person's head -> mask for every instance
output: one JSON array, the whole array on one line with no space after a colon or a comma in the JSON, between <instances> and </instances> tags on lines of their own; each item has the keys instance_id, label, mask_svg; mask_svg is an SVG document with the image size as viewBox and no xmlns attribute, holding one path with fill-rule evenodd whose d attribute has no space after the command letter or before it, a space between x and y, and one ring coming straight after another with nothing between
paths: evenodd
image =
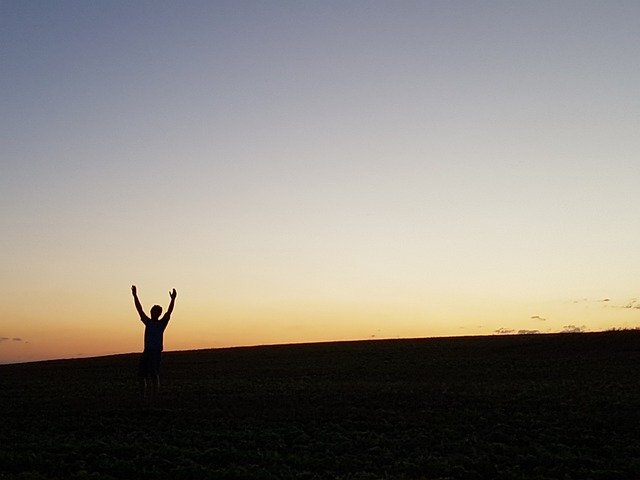
<instances>
[{"instance_id":1,"label":"person's head","mask_svg":"<svg viewBox=\"0 0 640 480\"><path fill-rule=\"evenodd\" d=\"M162 307L158 305L154 305L151 309L150 311L151 317L154 320L158 320L162 313Z\"/></svg>"}]
</instances>

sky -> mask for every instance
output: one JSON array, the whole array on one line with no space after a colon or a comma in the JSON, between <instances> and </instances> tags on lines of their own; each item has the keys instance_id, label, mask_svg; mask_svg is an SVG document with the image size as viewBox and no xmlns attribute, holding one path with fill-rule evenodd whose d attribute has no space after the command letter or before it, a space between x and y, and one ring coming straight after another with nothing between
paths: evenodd
<instances>
[{"instance_id":1,"label":"sky","mask_svg":"<svg viewBox=\"0 0 640 480\"><path fill-rule=\"evenodd\" d=\"M640 168L640 3L636 1L377 1L162 1L0 0L0 227L0 363L92 356L141 351L143 328L135 313L130 288L135 283L144 308L169 305L169 289L178 289L175 311L165 335L165 350L340 340L601 330L640 327L640 224L638 217Z\"/></svg>"}]
</instances>

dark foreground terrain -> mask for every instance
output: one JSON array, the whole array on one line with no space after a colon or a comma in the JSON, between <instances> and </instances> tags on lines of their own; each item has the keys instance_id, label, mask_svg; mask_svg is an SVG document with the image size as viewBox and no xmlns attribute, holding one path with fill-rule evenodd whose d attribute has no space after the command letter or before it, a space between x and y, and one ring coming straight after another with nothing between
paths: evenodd
<instances>
[{"instance_id":1,"label":"dark foreground terrain","mask_svg":"<svg viewBox=\"0 0 640 480\"><path fill-rule=\"evenodd\" d=\"M356 479L640 479L640 331L585 334L506 336L358 342L277 346L166 353L163 358L163 393L156 406L146 409L138 403L135 379L137 355L129 355L0 366L0 479Z\"/></svg>"}]
</instances>

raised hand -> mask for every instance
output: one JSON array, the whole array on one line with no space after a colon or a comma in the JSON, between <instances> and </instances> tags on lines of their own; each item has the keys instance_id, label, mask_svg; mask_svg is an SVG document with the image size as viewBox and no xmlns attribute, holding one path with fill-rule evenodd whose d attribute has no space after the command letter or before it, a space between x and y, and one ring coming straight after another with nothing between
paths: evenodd
<instances>
[{"instance_id":1,"label":"raised hand","mask_svg":"<svg viewBox=\"0 0 640 480\"><path fill-rule=\"evenodd\" d=\"M137 296L137 287L134 285L132 285L131 290L132 290L132 294L135 296Z\"/></svg>"},{"instance_id":2,"label":"raised hand","mask_svg":"<svg viewBox=\"0 0 640 480\"><path fill-rule=\"evenodd\" d=\"M176 293L175 287L171 292L169 292L170 297L172 300L176 300L175 299L177 295L177 291Z\"/></svg>"}]
</instances>

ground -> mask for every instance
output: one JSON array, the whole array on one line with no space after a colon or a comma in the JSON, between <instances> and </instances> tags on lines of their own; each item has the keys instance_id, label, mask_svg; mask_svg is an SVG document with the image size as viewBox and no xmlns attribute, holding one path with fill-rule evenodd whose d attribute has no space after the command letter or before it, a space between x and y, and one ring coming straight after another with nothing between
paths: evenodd
<instances>
[{"instance_id":1,"label":"ground","mask_svg":"<svg viewBox=\"0 0 640 480\"><path fill-rule=\"evenodd\" d=\"M137 354L0 366L0 479L209 479L618 479L640 479L640 381L640 331L583 334L470 337L273 346L164 353L162 395L151 408L137 399L136 372Z\"/></svg>"}]
</instances>

